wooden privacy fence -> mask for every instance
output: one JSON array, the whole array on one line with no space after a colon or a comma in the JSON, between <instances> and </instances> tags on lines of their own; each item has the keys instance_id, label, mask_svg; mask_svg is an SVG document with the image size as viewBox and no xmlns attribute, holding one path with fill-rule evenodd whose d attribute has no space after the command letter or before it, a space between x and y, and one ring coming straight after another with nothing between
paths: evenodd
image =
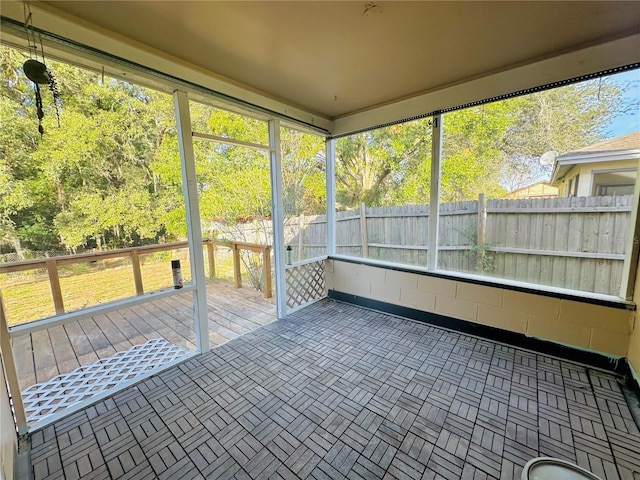
<instances>
[{"instance_id":1,"label":"wooden privacy fence","mask_svg":"<svg viewBox=\"0 0 640 480\"><path fill-rule=\"evenodd\" d=\"M0 264L0 274L39 269L47 270L56 315L65 313L65 309L58 270L58 266L98 261L113 258L129 258L131 263L136 295L141 295L145 294L142 278L140 259L141 255L165 251L184 249L188 249L188 241L129 248L82 254L55 257ZM242 288L240 257L240 251L245 250L256 252L262 255L262 265L264 282L263 287L264 298L270 298L272 294L271 269L271 246L232 241L227 242L204 239L203 244L207 250L207 259L210 279L215 277L215 269L214 246L228 247L233 252L234 280L236 288Z\"/></svg>"},{"instance_id":2,"label":"wooden privacy fence","mask_svg":"<svg viewBox=\"0 0 640 480\"><path fill-rule=\"evenodd\" d=\"M535 199L502 199L485 201L483 194L477 200L440 204L438 268L444 270L478 273L495 277L605 294L619 294L631 207L631 196L574 197ZM429 205L417 205L382 207L361 207L357 209L336 213L336 253L371 258L412 265L426 266L429 230ZM285 223L285 242L292 247L294 261L326 254L326 215L290 218Z\"/></svg>"}]
</instances>

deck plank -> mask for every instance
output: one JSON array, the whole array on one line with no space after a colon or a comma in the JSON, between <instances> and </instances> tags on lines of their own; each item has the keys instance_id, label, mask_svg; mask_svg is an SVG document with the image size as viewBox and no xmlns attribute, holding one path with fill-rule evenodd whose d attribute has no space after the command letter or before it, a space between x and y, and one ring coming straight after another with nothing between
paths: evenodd
<instances>
[{"instance_id":1,"label":"deck plank","mask_svg":"<svg viewBox=\"0 0 640 480\"><path fill-rule=\"evenodd\" d=\"M168 312L161 309L154 302L152 303L137 305L131 308L136 312L164 338L171 343L189 351L196 350L195 342L195 329L189 327L183 324L174 317L171 312ZM189 315L192 321L193 323L193 316Z\"/></svg>"},{"instance_id":2,"label":"deck plank","mask_svg":"<svg viewBox=\"0 0 640 480\"><path fill-rule=\"evenodd\" d=\"M131 344L133 346L143 343L152 338L151 335L147 334L141 329L137 328L129 319L122 315L122 313L118 311L107 312L106 315L115 327L119 329Z\"/></svg>"},{"instance_id":3,"label":"deck plank","mask_svg":"<svg viewBox=\"0 0 640 480\"><path fill-rule=\"evenodd\" d=\"M79 322L75 321L64 325L65 330L67 334L73 350L80 365L84 365L96 361L98 357L94 350L91 348L91 344L87 340ZM37 348L34 340L34 350Z\"/></svg>"},{"instance_id":4,"label":"deck plank","mask_svg":"<svg viewBox=\"0 0 640 480\"><path fill-rule=\"evenodd\" d=\"M22 388L36 383L36 372L33 355L32 339L30 335L17 337L12 339L12 347L14 359L16 366L19 382Z\"/></svg>"},{"instance_id":5,"label":"deck plank","mask_svg":"<svg viewBox=\"0 0 640 480\"><path fill-rule=\"evenodd\" d=\"M112 344L110 339L106 337L96 322L95 317L91 317L80 322L81 327L85 333L85 336L91 345L91 347L98 357L99 358L106 358L113 355L116 351Z\"/></svg>"},{"instance_id":6,"label":"deck plank","mask_svg":"<svg viewBox=\"0 0 640 480\"><path fill-rule=\"evenodd\" d=\"M128 340L127 336L122 333L111 321L109 317L105 314L101 314L93 317L94 322L111 345L115 347L116 351L129 349L132 345ZM124 348L118 348L116 347L121 344L127 346Z\"/></svg>"},{"instance_id":7,"label":"deck plank","mask_svg":"<svg viewBox=\"0 0 640 480\"><path fill-rule=\"evenodd\" d=\"M126 350L137 344L132 341L137 337L144 338L140 334L127 323L128 328L128 332L123 332L119 326L115 323L109 315L103 314L99 322L100 327L108 338L110 338L114 347L118 351ZM142 343L145 341L143 340L137 343Z\"/></svg>"},{"instance_id":8,"label":"deck plank","mask_svg":"<svg viewBox=\"0 0 640 480\"><path fill-rule=\"evenodd\" d=\"M51 342L52 352L54 356L59 374L67 373L80 366L72 348L71 344L64 328L64 326L60 325L55 327L48 329L49 335Z\"/></svg>"},{"instance_id":9,"label":"deck plank","mask_svg":"<svg viewBox=\"0 0 640 480\"><path fill-rule=\"evenodd\" d=\"M53 351L49 334L47 330L32 333L32 339L34 346L34 360L36 379L38 382L42 382L56 376L59 372Z\"/></svg>"},{"instance_id":10,"label":"deck plank","mask_svg":"<svg viewBox=\"0 0 640 480\"><path fill-rule=\"evenodd\" d=\"M177 296L157 298L149 302L103 314L12 339L16 364L22 389L39 382L43 382L61 373L67 373L78 367L112 355L118 351L123 351L154 338L162 337L185 350L192 351L196 349L196 340L193 313L192 294L188 292ZM264 299L259 292L248 289L236 289L230 284L218 280L210 282L207 289L207 303L209 330L208 335L211 348L215 347L276 319L274 299Z\"/></svg>"}]
</instances>

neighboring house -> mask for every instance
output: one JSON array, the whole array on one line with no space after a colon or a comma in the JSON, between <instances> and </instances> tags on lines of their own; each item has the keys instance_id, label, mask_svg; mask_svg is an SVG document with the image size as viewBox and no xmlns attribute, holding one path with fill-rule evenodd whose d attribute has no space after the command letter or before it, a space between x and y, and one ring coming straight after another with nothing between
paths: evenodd
<instances>
[{"instance_id":1,"label":"neighboring house","mask_svg":"<svg viewBox=\"0 0 640 480\"><path fill-rule=\"evenodd\" d=\"M535 183L516 189L507 193L503 198L515 199L524 198L531 199L558 197L558 188L554 186L550 185L550 183L546 181L540 181Z\"/></svg>"},{"instance_id":2,"label":"neighboring house","mask_svg":"<svg viewBox=\"0 0 640 480\"><path fill-rule=\"evenodd\" d=\"M640 156L640 130L635 132L608 140L574 151L559 155L555 160L550 183L559 189L559 196L592 196L633 194Z\"/></svg>"}]
</instances>

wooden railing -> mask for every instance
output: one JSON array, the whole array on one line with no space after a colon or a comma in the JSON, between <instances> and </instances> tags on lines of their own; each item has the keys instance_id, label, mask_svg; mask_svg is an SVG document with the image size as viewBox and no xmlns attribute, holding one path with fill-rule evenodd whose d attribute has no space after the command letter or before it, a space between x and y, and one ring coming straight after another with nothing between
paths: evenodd
<instances>
[{"instance_id":1,"label":"wooden railing","mask_svg":"<svg viewBox=\"0 0 640 480\"><path fill-rule=\"evenodd\" d=\"M71 255L0 264L0 274L37 269L47 269L56 316L65 313L65 309L61 290L58 270L59 266L116 258L128 257L131 262L136 295L144 295L144 289L140 264L140 256L151 253L188 248L188 241L174 243L135 247L83 254ZM271 260L270 256L271 246L233 241L227 242L204 239L203 244L207 249L207 256L210 278L215 278L215 269L214 246L228 247L233 252L234 280L236 288L242 288L240 257L240 251L247 250L262 254L263 284L263 293L265 298L272 298L271 265Z\"/></svg>"}]
</instances>

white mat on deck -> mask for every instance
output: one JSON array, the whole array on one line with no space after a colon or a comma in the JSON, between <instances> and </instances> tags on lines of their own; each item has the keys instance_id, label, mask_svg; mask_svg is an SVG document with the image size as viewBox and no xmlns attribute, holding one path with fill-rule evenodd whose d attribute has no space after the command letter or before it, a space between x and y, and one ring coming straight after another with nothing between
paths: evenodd
<instances>
[{"instance_id":1,"label":"white mat on deck","mask_svg":"<svg viewBox=\"0 0 640 480\"><path fill-rule=\"evenodd\" d=\"M97 394L115 388L122 382L133 380L142 376L147 372L178 358L187 352L161 338L149 340L143 344L137 345L125 351L118 352L112 356L78 368L68 373L57 376L45 382L33 385L22 391L23 402L28 423L33 423L73 405L88 399Z\"/></svg>"}]
</instances>

